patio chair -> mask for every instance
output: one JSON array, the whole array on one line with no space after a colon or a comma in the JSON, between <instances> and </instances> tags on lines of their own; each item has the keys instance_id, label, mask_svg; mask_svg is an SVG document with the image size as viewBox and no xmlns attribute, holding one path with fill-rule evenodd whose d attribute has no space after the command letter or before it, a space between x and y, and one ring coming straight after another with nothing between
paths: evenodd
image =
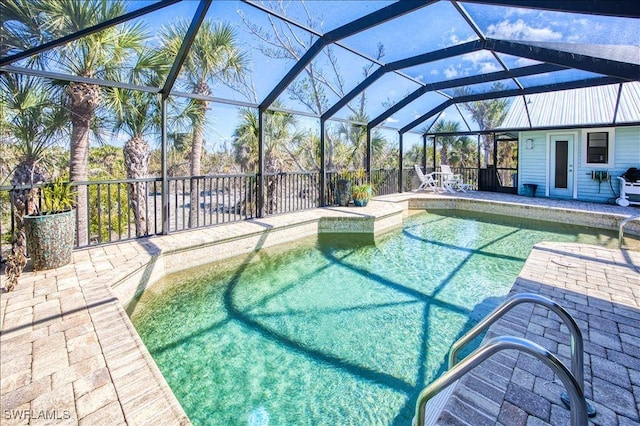
<instances>
[{"instance_id":1,"label":"patio chair","mask_svg":"<svg viewBox=\"0 0 640 426\"><path fill-rule=\"evenodd\" d=\"M416 191L424 190L429 189L435 192L439 192L439 188L436 181L434 177L436 172L434 172L427 174L423 174L421 167L417 165L414 165L415 170L418 177L421 183L420 184Z\"/></svg>"},{"instance_id":2,"label":"patio chair","mask_svg":"<svg viewBox=\"0 0 640 426\"><path fill-rule=\"evenodd\" d=\"M451 193L455 193L457 191L465 192L472 189L471 185L463 182L463 177L459 174L454 174L451 169L450 165L441 165L441 185L444 190Z\"/></svg>"}]
</instances>

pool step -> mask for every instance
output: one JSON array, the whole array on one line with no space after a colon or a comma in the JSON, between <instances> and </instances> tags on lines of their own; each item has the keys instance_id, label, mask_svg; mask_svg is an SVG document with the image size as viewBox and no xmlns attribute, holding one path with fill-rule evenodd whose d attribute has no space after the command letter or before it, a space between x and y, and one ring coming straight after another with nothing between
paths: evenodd
<instances>
[{"instance_id":1,"label":"pool step","mask_svg":"<svg viewBox=\"0 0 640 426\"><path fill-rule=\"evenodd\" d=\"M416 404L416 412L413 422L414 426L434 425L443 409L457 382L477 366L497 352L514 349L518 351L528 353L544 363L558 375L568 393L564 399L571 401L571 426L587 425L587 416L592 417L596 410L588 404L584 396L584 368L583 357L584 347L582 334L573 317L559 304L538 294L530 293L519 293L508 299L453 344L449 354L449 370L421 391ZM482 343L480 347L474 351L458 364L457 358L460 350L516 306L525 302L543 306L559 316L570 333L571 369L567 368L556 356L541 346L524 338L512 336L499 336ZM433 406L428 403L446 389L447 393L445 400Z\"/></svg>"},{"instance_id":2,"label":"pool step","mask_svg":"<svg viewBox=\"0 0 640 426\"><path fill-rule=\"evenodd\" d=\"M437 420L440 416L450 397L453 393L457 385L458 381L456 381L449 386L445 388L434 397L427 402L426 407L426 415L424 425L433 425L437 424Z\"/></svg>"}]
</instances>

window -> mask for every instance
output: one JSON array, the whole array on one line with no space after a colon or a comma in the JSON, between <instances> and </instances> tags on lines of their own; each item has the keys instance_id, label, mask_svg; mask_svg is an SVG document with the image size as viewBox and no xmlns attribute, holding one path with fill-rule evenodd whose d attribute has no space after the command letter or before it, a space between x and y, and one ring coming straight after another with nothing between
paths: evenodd
<instances>
[{"instance_id":1,"label":"window","mask_svg":"<svg viewBox=\"0 0 640 426\"><path fill-rule=\"evenodd\" d=\"M591 128L582 130L581 151L581 164L585 167L608 168L614 167L615 160L614 156L615 148L615 128Z\"/></svg>"},{"instance_id":2,"label":"window","mask_svg":"<svg viewBox=\"0 0 640 426\"><path fill-rule=\"evenodd\" d=\"M587 163L594 164L608 164L608 153L609 147L608 132L591 132L587 134Z\"/></svg>"}]
</instances>

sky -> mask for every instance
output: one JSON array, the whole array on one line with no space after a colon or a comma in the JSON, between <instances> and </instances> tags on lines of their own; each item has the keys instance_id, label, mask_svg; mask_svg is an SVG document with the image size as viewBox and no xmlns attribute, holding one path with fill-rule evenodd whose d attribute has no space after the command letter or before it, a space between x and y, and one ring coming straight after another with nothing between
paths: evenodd
<instances>
[{"instance_id":1,"label":"sky","mask_svg":"<svg viewBox=\"0 0 640 426\"><path fill-rule=\"evenodd\" d=\"M559 43L616 44L638 45L640 26L637 19L604 17L475 4L460 2L462 7L486 37L501 39ZM379 61L386 63L475 40L479 37L448 0L433 4L344 39L341 44L374 58L382 45L384 54ZM268 20L266 14L244 3L227 0L217 0L212 2L206 18L231 23L235 30L240 47L249 55L250 83L255 89L257 101L262 100L296 62L290 59L276 59L265 56L262 52L274 39L260 40L254 32L271 32L272 23L300 54L316 38L300 28L289 31L279 19ZM389 72L367 89L367 114L370 120L424 84L503 70L501 63L489 51L480 51L458 57L416 66L402 70L411 80ZM361 16L392 3L388 1L345 1L311 0L304 3L298 1L284 2L280 12L324 34ZM206 138L209 150L229 143L238 120L238 108L226 105L212 105ZM333 47L331 53L335 57L344 92L348 92L365 78L363 69L368 66L372 72L379 66L340 47ZM186 0L140 18L156 41L161 27L179 19L190 21L198 6L198 1ZM402 127L446 100L445 96L431 92L413 102L386 121L386 125L397 128ZM561 71L522 79L523 86L554 83L596 75L578 71ZM313 61L313 66L325 74L332 87L338 86L325 48ZM478 128L468 116L462 117L456 108L450 107L439 118L459 122L463 130ZM221 84L212 83L213 96L239 101L253 101ZM535 64L531 60L499 54L499 59L510 69ZM309 111L307 107L283 93L278 99L287 109ZM337 102L341 97L328 88L325 92L329 107ZM301 127L319 128L316 119L300 118ZM143 7L153 1L128 1L130 9ZM490 91L491 84L471 86L474 93ZM518 88L512 80L501 81L505 88ZM350 111L344 107L335 117L346 118ZM278 3L264 2L264 6L278 8ZM413 130L420 131L425 125L420 124ZM444 93L454 95L452 88Z\"/></svg>"},{"instance_id":2,"label":"sky","mask_svg":"<svg viewBox=\"0 0 640 426\"><path fill-rule=\"evenodd\" d=\"M461 2L463 7L486 37L508 40L522 40L542 42L637 45L640 38L640 27L638 20L482 5ZM342 40L344 45L357 50L370 57L376 57L379 43L383 43L384 55L380 61L387 63L433 50L437 50L477 39L477 35L449 2L439 2ZM292 60L267 58L260 51L267 44L253 35L244 20L262 29L271 28L265 14L246 4L224 0L213 2L207 17L232 23L241 45L249 51L252 68L252 79L259 100L263 99L294 64ZM284 10L288 16L306 25L311 21L317 31L324 33L393 2L386 1L333 1L311 0L303 4L297 1L285 3ZM454 58L404 69L404 73L417 81L427 83L498 71L504 68L489 51L480 51ZM384 112L387 106L400 100L420 86L413 81L389 72L367 90L367 115L372 118ZM337 57L346 93L364 79L363 68L372 63L339 47L334 47L332 53ZM388 126L400 128L447 99L443 96L431 93L418 99L386 121ZM150 21L151 30L157 30L159 24L180 16L191 17L198 2L186 1L160 12ZM527 84L534 85L558 82L596 75L578 71L564 71L528 78ZM219 138L229 138L232 132L234 108L225 107L227 114L219 113L216 127ZM454 107L446 110L439 118L460 122L463 129L468 125L473 129L478 129L467 115L462 119ZM532 60L500 54L500 58L509 69L535 64ZM305 106L291 99L286 93L278 98L288 109L308 111ZM224 86L214 88L215 96L246 101ZM313 62L314 66L324 68L329 76L331 68L324 50ZM296 37L308 45L311 36L303 30L296 30L285 34L292 39ZM471 88L475 93L490 90L491 83ZM327 91L327 98L331 106L339 100L339 96ZM502 81L505 88L518 88L512 80ZM346 118L349 111L344 107L335 117ZM317 120L304 120L312 127ZM277 7L276 3L264 3L269 7ZM278 29L283 24L275 19Z\"/></svg>"}]
</instances>

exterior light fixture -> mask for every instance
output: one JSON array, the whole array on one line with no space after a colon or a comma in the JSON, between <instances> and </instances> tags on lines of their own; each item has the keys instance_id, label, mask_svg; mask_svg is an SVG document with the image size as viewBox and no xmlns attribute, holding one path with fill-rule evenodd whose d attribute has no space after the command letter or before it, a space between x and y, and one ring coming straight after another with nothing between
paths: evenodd
<instances>
[{"instance_id":1,"label":"exterior light fixture","mask_svg":"<svg viewBox=\"0 0 640 426\"><path fill-rule=\"evenodd\" d=\"M533 139L527 139L525 143L525 146L527 150L529 150L533 149L534 145L534 143Z\"/></svg>"}]
</instances>

